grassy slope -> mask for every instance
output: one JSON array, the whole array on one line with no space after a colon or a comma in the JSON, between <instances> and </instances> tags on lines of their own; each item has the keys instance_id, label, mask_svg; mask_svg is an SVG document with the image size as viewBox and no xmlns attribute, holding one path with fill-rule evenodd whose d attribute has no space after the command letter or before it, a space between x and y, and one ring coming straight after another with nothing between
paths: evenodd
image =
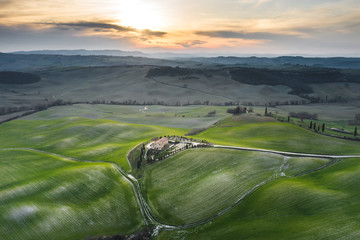
<instances>
[{"instance_id":1,"label":"grassy slope","mask_svg":"<svg viewBox=\"0 0 360 240\"><path fill-rule=\"evenodd\" d=\"M2 240L22 239L33 240L48 239L83 239L87 236L93 236L103 234L113 234L117 233L128 234L138 230L143 224L141 214L131 186L117 171L112 165L105 163L85 163L75 162L46 154L23 150L13 150L11 151L0 151L0 235Z\"/></svg>"},{"instance_id":2,"label":"grassy slope","mask_svg":"<svg viewBox=\"0 0 360 240\"><path fill-rule=\"evenodd\" d=\"M126 156L129 150L138 144L155 136L159 136L167 134L183 134L187 130L172 129L154 126L150 126L126 124L108 120L90 120L78 117L53 120L18 120L6 123L0 126L0 148L14 148L25 147L38 149L60 154L65 156L94 161L110 161L119 163L126 171L131 170L127 161Z\"/></svg>"},{"instance_id":3,"label":"grassy slope","mask_svg":"<svg viewBox=\"0 0 360 240\"><path fill-rule=\"evenodd\" d=\"M202 102L207 101L214 103L223 103L231 100L242 102L259 102L263 103L271 101L286 100L299 100L299 96L289 95L290 88L283 86L267 86L261 85L257 86L242 84L233 80L224 72L219 75L215 75L211 77L197 76L200 79L182 79L177 76L169 76L157 78L161 83L145 77L151 66L120 66L118 67L106 67L59 69L55 71L41 74L42 79L40 82L32 84L15 86L15 85L0 86L0 93L1 97L0 106L19 106L40 103L47 103L45 100L59 99L77 101L93 101L97 100L118 101L136 100L138 103L163 101L165 103L175 104L180 101L183 104L192 103L196 101ZM188 88L183 88L185 83ZM178 86L167 85L173 84Z\"/></svg>"},{"instance_id":4,"label":"grassy slope","mask_svg":"<svg viewBox=\"0 0 360 240\"><path fill-rule=\"evenodd\" d=\"M281 172L288 174L292 174L314 168L327 162L323 159L315 159L285 158L279 155L232 150L216 149L193 149L181 153L164 161L153 164L147 168L145 176L145 185L147 200L150 206L161 221L175 225L191 223L213 215L225 209L233 204L243 195L253 187L261 182L281 176Z\"/></svg>"},{"instance_id":5,"label":"grassy slope","mask_svg":"<svg viewBox=\"0 0 360 240\"><path fill-rule=\"evenodd\" d=\"M288 123L276 122L270 118L250 116L248 115L239 117L227 118L213 128L199 134L197 137L205 139L214 143L220 144L247 147L268 149L275 150L294 152L325 154L360 154L360 142L350 141L327 137L314 133Z\"/></svg>"},{"instance_id":6,"label":"grassy slope","mask_svg":"<svg viewBox=\"0 0 360 240\"><path fill-rule=\"evenodd\" d=\"M129 123L151 125L181 128L202 128L207 127L228 115L228 113L226 113L227 107L213 106L180 106L176 107L172 106L160 106L156 105L148 106L142 106L132 105L128 106L120 105L104 105L98 104L94 105L88 104L77 104L72 106L65 106L53 107L45 111L39 112L25 117L22 119L37 120L46 120L55 119L78 116L90 119L106 119ZM216 110L216 115L209 117L207 113Z\"/></svg>"},{"instance_id":7,"label":"grassy slope","mask_svg":"<svg viewBox=\"0 0 360 240\"><path fill-rule=\"evenodd\" d=\"M320 120L327 121L353 120L356 114L360 113L359 105L355 104L351 104L347 105L343 104L311 104L307 105L288 105L278 106L274 108L267 108L273 113L277 112L282 115L287 115L291 112L307 112L313 114L318 114L318 117ZM264 108L262 108L260 113L264 113Z\"/></svg>"},{"instance_id":8,"label":"grassy slope","mask_svg":"<svg viewBox=\"0 0 360 240\"><path fill-rule=\"evenodd\" d=\"M312 174L300 177L280 179L261 188L242 202L239 206L227 214L215 220L206 226L175 232L163 232L157 239L266 239L358 239L360 235L360 228L358 223L360 219L360 205L358 200L360 196L360 159L347 159L328 168Z\"/></svg>"}]
</instances>

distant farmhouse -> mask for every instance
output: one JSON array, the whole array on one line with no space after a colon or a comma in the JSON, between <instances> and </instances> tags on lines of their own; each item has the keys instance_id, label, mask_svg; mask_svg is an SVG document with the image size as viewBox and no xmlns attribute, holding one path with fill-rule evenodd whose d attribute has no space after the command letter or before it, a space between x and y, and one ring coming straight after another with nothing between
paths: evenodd
<instances>
[{"instance_id":1,"label":"distant farmhouse","mask_svg":"<svg viewBox=\"0 0 360 240\"><path fill-rule=\"evenodd\" d=\"M160 151L164 149L169 145L169 141L168 138L164 137L152 143L151 146L152 149L158 150Z\"/></svg>"}]
</instances>

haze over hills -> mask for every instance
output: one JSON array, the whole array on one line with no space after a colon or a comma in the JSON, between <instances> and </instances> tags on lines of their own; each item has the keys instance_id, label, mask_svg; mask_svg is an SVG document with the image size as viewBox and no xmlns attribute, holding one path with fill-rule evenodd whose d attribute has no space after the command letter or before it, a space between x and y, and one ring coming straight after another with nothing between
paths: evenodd
<instances>
[{"instance_id":1,"label":"haze over hills","mask_svg":"<svg viewBox=\"0 0 360 240\"><path fill-rule=\"evenodd\" d=\"M24 51L8 52L14 54L29 54L52 55L62 55L69 56L73 55L88 56L128 56L139 57L158 58L162 59L181 58L190 58L198 56L202 56L205 54L196 54L182 53L164 52L146 53L139 51L134 51L112 50L93 50L79 49L74 50L40 50L28 51ZM210 55L213 56L213 54Z\"/></svg>"},{"instance_id":2,"label":"haze over hills","mask_svg":"<svg viewBox=\"0 0 360 240\"><path fill-rule=\"evenodd\" d=\"M0 71L34 71L56 69L70 67L83 67L106 66L142 65L171 66L180 66L184 64L184 62L159 59L154 59L142 57L137 57L129 56L125 57L100 55L96 56L76 55L60 55L38 54L16 54L0 53Z\"/></svg>"},{"instance_id":3,"label":"haze over hills","mask_svg":"<svg viewBox=\"0 0 360 240\"><path fill-rule=\"evenodd\" d=\"M105 50L91 50L80 49L76 50L47 50L25 51L12 52L12 54L29 55L52 55L75 56L106 56L129 57L138 57L162 59L167 59L177 61L185 62L189 61L193 62L197 62L208 65L238 65L261 66L265 66L298 65L312 66L333 68L356 69L360 69L360 58L340 57L314 57L292 56L272 56L274 57L254 56L249 57L241 56L220 56L212 57L214 56L206 57L206 53L191 54L166 52L152 53L144 53L140 51Z\"/></svg>"},{"instance_id":4,"label":"haze over hills","mask_svg":"<svg viewBox=\"0 0 360 240\"><path fill-rule=\"evenodd\" d=\"M139 51L132 51L112 50L92 50L78 49L76 50L42 50L28 51L24 51L10 52L13 54L28 54L49 55L67 55L67 56L71 55L92 56L98 55L117 56L128 56L139 57L143 57L147 56L147 55Z\"/></svg>"}]
</instances>

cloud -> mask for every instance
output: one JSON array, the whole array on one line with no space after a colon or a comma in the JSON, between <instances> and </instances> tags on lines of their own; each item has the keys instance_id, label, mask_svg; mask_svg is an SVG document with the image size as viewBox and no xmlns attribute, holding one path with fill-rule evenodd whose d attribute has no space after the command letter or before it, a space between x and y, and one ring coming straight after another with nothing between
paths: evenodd
<instances>
[{"instance_id":1,"label":"cloud","mask_svg":"<svg viewBox=\"0 0 360 240\"><path fill-rule=\"evenodd\" d=\"M56 49L78 49L82 48L87 49L97 49L101 48L118 49L135 49L135 44L127 38L108 38L96 35L79 35L76 30L63 31L56 29L34 29L29 26L17 26L16 28L2 25L0 23L0 52L8 52L24 50L33 50Z\"/></svg>"},{"instance_id":2,"label":"cloud","mask_svg":"<svg viewBox=\"0 0 360 240\"><path fill-rule=\"evenodd\" d=\"M3 7L7 6L11 4L12 4L12 0L0 0L0 6Z\"/></svg>"},{"instance_id":3,"label":"cloud","mask_svg":"<svg viewBox=\"0 0 360 240\"><path fill-rule=\"evenodd\" d=\"M60 30L75 30L79 31L86 30L91 30L97 34L111 34L116 36L116 33L122 33L122 35L130 36L136 38L141 37L138 39L143 39L144 41L151 38L161 38L165 36L168 32L160 31L154 31L149 29L141 30L131 27L124 26L112 23L112 22L103 20L105 21L84 21L74 22L52 23L39 23L42 25L56 26L53 28ZM88 32L87 34L92 34Z\"/></svg>"},{"instance_id":4,"label":"cloud","mask_svg":"<svg viewBox=\"0 0 360 240\"><path fill-rule=\"evenodd\" d=\"M141 31L142 35L150 37L163 37L168 33L166 32L158 31L154 31L147 29L145 30L143 30Z\"/></svg>"},{"instance_id":5,"label":"cloud","mask_svg":"<svg viewBox=\"0 0 360 240\"><path fill-rule=\"evenodd\" d=\"M79 22L75 22L55 23L40 23L42 24L49 25L53 25L61 29L66 29L66 27L75 28L94 29L98 31L103 30L114 30L120 32L133 32L137 31L136 29L129 27L114 24L105 22L94 22L80 21Z\"/></svg>"},{"instance_id":6,"label":"cloud","mask_svg":"<svg viewBox=\"0 0 360 240\"><path fill-rule=\"evenodd\" d=\"M198 45L202 45L207 43L206 41L196 40L191 40L193 41L179 42L175 44L182 46L186 48L192 47Z\"/></svg>"},{"instance_id":7,"label":"cloud","mask_svg":"<svg viewBox=\"0 0 360 240\"><path fill-rule=\"evenodd\" d=\"M203 36L211 37L216 38L221 38L242 39L254 39L269 40L273 40L286 37L289 37L290 35L283 34L279 34L263 32L246 33L238 31L196 31L195 34Z\"/></svg>"}]
</instances>

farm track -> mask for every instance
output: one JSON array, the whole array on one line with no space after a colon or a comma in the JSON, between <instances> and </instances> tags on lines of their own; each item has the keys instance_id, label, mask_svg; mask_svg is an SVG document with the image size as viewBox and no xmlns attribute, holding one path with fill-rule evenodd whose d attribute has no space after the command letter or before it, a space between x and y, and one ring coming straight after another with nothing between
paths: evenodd
<instances>
[{"instance_id":1,"label":"farm track","mask_svg":"<svg viewBox=\"0 0 360 240\"><path fill-rule=\"evenodd\" d=\"M261 152L278 154L287 156L304 157L324 158L335 159L351 158L355 158L360 157L360 155L329 155L315 154L299 153L280 151L272 150L260 149L254 148L238 147L234 146L218 145L213 145L213 147L218 148L230 149L237 150L252 151Z\"/></svg>"},{"instance_id":2,"label":"farm track","mask_svg":"<svg viewBox=\"0 0 360 240\"><path fill-rule=\"evenodd\" d=\"M5 149L0 149L0 151L13 151L20 150L36 152L50 155L77 162L96 163L105 163L113 165L116 170L130 183L132 187L145 222L147 225L151 225L155 227L153 235L157 235L160 229L177 230L191 228L207 223L223 215L231 210L235 207L247 197L253 193L262 186L279 179L279 178L270 179L262 182L252 187L233 204L225 209L207 218L188 224L178 226L168 225L161 222L155 217L143 196L141 187L136 178L131 175L126 173L119 164L108 161L92 161L63 156L62 155L30 148L9 148ZM244 151L251 151L278 154L285 156L311 157L318 158L326 158L331 159L331 161L317 168L290 176L286 176L289 178L310 174L328 167L346 158L353 158L360 157L360 155L328 155L314 154L296 153L261 149L219 145L215 145L212 147L217 148L230 149Z\"/></svg>"},{"instance_id":3,"label":"farm track","mask_svg":"<svg viewBox=\"0 0 360 240\"><path fill-rule=\"evenodd\" d=\"M41 153L62 158L67 160L79 162L92 163L105 163L113 165L118 172L130 183L133 189L135 195L141 212L144 218L145 224L152 224L158 227L162 228L173 229L174 226L167 225L159 222L153 215L142 194L140 186L137 180L131 175L126 173L119 164L113 162L107 161L98 161L84 160L71 157L64 156L59 154L49 152L41 150L29 148L8 148L6 149L0 149L0 151L13 151L20 150Z\"/></svg>"}]
</instances>

